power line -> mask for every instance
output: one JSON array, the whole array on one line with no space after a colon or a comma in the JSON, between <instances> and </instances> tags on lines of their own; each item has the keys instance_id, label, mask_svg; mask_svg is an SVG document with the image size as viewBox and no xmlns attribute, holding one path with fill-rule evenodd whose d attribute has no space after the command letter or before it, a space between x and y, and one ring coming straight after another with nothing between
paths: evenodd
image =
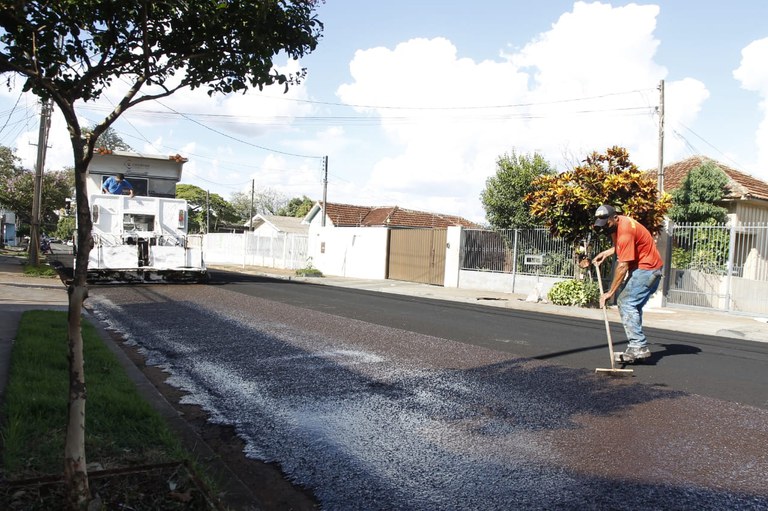
<instances>
[{"instance_id":1,"label":"power line","mask_svg":"<svg viewBox=\"0 0 768 511\"><path fill-rule=\"evenodd\" d=\"M469 120L485 121L519 119L527 120L534 119L556 118L566 115L579 115L599 113L646 112L652 112L654 107L647 105L645 106L597 108L560 112L549 114L523 112L515 114L497 111L484 115L478 115L471 117L463 116L426 118L418 116L338 116L334 115L322 116L273 116L257 117L226 114L190 113L181 112L168 107L172 114L182 117L198 125L228 138L270 151L296 156L311 158L321 158L317 156L299 155L263 147L238 139L204 124L199 118L222 120L231 120L240 124L247 122L257 123L263 126L276 126L325 124L329 125L348 124L358 125L362 124L379 125L383 121L389 122L414 123L433 119L441 121L452 120L459 122L465 122ZM130 111L135 114L167 116L168 112L135 108ZM486 109L493 108L497 110L505 107L476 107ZM530 104L530 106L546 106L546 103ZM89 107L96 110L100 107ZM274 122L264 122L270 120Z\"/></svg>"},{"instance_id":2,"label":"power line","mask_svg":"<svg viewBox=\"0 0 768 511\"><path fill-rule=\"evenodd\" d=\"M256 95L264 98L303 103L356 108L362 108L384 110L392 109L399 110L470 110L487 109L514 108L535 106L556 104L603 99L608 97L646 92L654 89L639 89L630 91L610 93L592 96L554 100L543 102L537 102L497 105L454 106L421 107L407 106L366 105L307 100L272 96Z\"/></svg>"},{"instance_id":3,"label":"power line","mask_svg":"<svg viewBox=\"0 0 768 511\"><path fill-rule=\"evenodd\" d=\"M258 145L227 134L219 130L217 130L198 121L190 117L189 115L179 112L157 100L155 101L169 110L202 127L218 134L249 146L275 153L291 156L305 158L321 159L322 156L305 155L282 151Z\"/></svg>"},{"instance_id":4,"label":"power line","mask_svg":"<svg viewBox=\"0 0 768 511\"><path fill-rule=\"evenodd\" d=\"M14 105L11 110L8 114L6 118L6 120L4 124L0 130L0 134L4 131L7 126L17 107L24 93L22 92L21 92L15 102Z\"/></svg>"},{"instance_id":5,"label":"power line","mask_svg":"<svg viewBox=\"0 0 768 511\"><path fill-rule=\"evenodd\" d=\"M725 158L729 160L733 165L740 169L744 167L734 160L729 156L723 152L718 148L692 130L692 129L680 122L677 123L687 130L707 145L713 149Z\"/></svg>"}]
</instances>

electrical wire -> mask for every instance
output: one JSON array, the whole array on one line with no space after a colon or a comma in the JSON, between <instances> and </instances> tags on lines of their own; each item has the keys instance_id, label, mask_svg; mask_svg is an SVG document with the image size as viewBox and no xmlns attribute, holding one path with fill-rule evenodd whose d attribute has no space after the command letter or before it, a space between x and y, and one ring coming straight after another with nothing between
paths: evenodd
<instances>
[{"instance_id":1,"label":"electrical wire","mask_svg":"<svg viewBox=\"0 0 768 511\"><path fill-rule=\"evenodd\" d=\"M305 155L283 151L278 150L254 144L230 135L206 125L192 118L188 115L177 111L171 107L164 104L158 100L154 100L159 104L171 111L196 124L202 127L225 137L255 148L284 155L305 158L322 159L324 156Z\"/></svg>"},{"instance_id":2,"label":"electrical wire","mask_svg":"<svg viewBox=\"0 0 768 511\"><path fill-rule=\"evenodd\" d=\"M738 170L745 172L744 167L711 143L698 134L689 127L682 123L678 122L678 124L688 131L696 137L718 153L724 158L729 160Z\"/></svg>"},{"instance_id":3,"label":"electrical wire","mask_svg":"<svg viewBox=\"0 0 768 511\"><path fill-rule=\"evenodd\" d=\"M19 95L11 110L10 111L7 116L4 124L0 130L0 135L4 131L7 126L17 107L24 93L23 94L23 90Z\"/></svg>"},{"instance_id":4,"label":"electrical wire","mask_svg":"<svg viewBox=\"0 0 768 511\"><path fill-rule=\"evenodd\" d=\"M535 106L560 104L573 102L586 101L622 95L626 95L650 91L656 89L638 89L630 91L609 93L599 95L576 98L571 98L541 102L522 103L501 105L493 105L483 106L479 105L471 106L451 106L425 107L378 105L366 105L343 103L338 103L271 96L256 94L256 96L271 99L320 105L383 110L471 110L486 109L515 108Z\"/></svg>"}]
</instances>

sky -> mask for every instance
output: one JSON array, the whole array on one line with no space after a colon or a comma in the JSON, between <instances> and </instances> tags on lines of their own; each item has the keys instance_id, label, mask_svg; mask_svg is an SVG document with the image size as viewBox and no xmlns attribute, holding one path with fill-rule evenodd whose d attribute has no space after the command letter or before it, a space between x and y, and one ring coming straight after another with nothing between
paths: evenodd
<instances>
[{"instance_id":1,"label":"sky","mask_svg":"<svg viewBox=\"0 0 768 511\"><path fill-rule=\"evenodd\" d=\"M768 18L767 0L662 0L654 2L487 0L480 2L424 0L390 0L386 2L328 0L317 9L325 30L316 50L296 63L278 55L274 63L281 70L307 69L306 79L285 94L282 87L209 97L204 91L181 91L163 100L141 104L126 112L112 127L136 152L155 155L181 155L188 158L181 180L230 199L232 193L269 190L290 198L305 195L315 200L323 199L323 159L327 157L327 201L366 206L394 206L461 216L483 224L486 216L479 197L501 156L541 154L556 169L566 171L593 152L622 145L641 169L657 169L659 161L660 83L664 83L663 161L666 165L694 155L706 156L768 182ZM11 146L29 169L35 166L40 104L34 96L21 94L18 79L11 90L0 86L0 145ZM50 132L45 170L54 170L73 165L64 119L55 111ZM127 85L119 80L102 99L77 106L81 122L87 126L101 120L114 106Z\"/></svg>"}]
</instances>

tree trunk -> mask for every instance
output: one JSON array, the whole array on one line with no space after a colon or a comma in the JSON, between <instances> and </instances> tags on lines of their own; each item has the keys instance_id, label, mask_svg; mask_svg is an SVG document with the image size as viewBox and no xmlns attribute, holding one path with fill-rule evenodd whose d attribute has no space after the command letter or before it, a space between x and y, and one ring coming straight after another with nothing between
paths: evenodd
<instances>
[{"instance_id":1,"label":"tree trunk","mask_svg":"<svg viewBox=\"0 0 768 511\"><path fill-rule=\"evenodd\" d=\"M64 462L64 475L68 490L68 503L71 509L86 509L91 497L86 466L85 443L85 418L86 390L81 322L81 316L84 300L88 297L87 276L87 267L90 250L93 244L92 235L92 221L87 193L86 174L90 157L86 157L82 140L77 129L77 134L71 138L75 156L75 188L77 223L75 268L73 281L68 288L69 299L68 328L69 389L68 418Z\"/></svg>"},{"instance_id":2,"label":"tree trunk","mask_svg":"<svg viewBox=\"0 0 768 511\"><path fill-rule=\"evenodd\" d=\"M69 384L68 421L65 446L65 460L64 475L68 490L69 508L74 509L85 509L90 499L90 492L86 467L85 448L85 415L86 389L84 373L83 341L81 327L81 315L83 302L87 294L87 286L73 284L69 286L68 340Z\"/></svg>"}]
</instances>

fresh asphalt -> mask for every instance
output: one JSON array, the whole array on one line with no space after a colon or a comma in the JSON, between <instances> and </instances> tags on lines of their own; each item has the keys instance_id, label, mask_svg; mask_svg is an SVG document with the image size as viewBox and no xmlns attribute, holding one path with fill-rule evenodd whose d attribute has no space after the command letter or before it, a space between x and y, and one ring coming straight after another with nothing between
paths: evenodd
<instances>
[{"instance_id":1,"label":"fresh asphalt","mask_svg":"<svg viewBox=\"0 0 768 511\"><path fill-rule=\"evenodd\" d=\"M604 322L599 320L460 302L322 285L315 285L230 272L214 271L211 284L223 286L235 292L393 328L401 329L539 360L548 360L568 367L592 370L610 366ZM635 381L760 407L768 408L768 343L653 328L647 328L653 357L633 366ZM612 322L612 339L619 340L624 337L620 324ZM616 350L623 350L626 343L617 341Z\"/></svg>"}]
</instances>

